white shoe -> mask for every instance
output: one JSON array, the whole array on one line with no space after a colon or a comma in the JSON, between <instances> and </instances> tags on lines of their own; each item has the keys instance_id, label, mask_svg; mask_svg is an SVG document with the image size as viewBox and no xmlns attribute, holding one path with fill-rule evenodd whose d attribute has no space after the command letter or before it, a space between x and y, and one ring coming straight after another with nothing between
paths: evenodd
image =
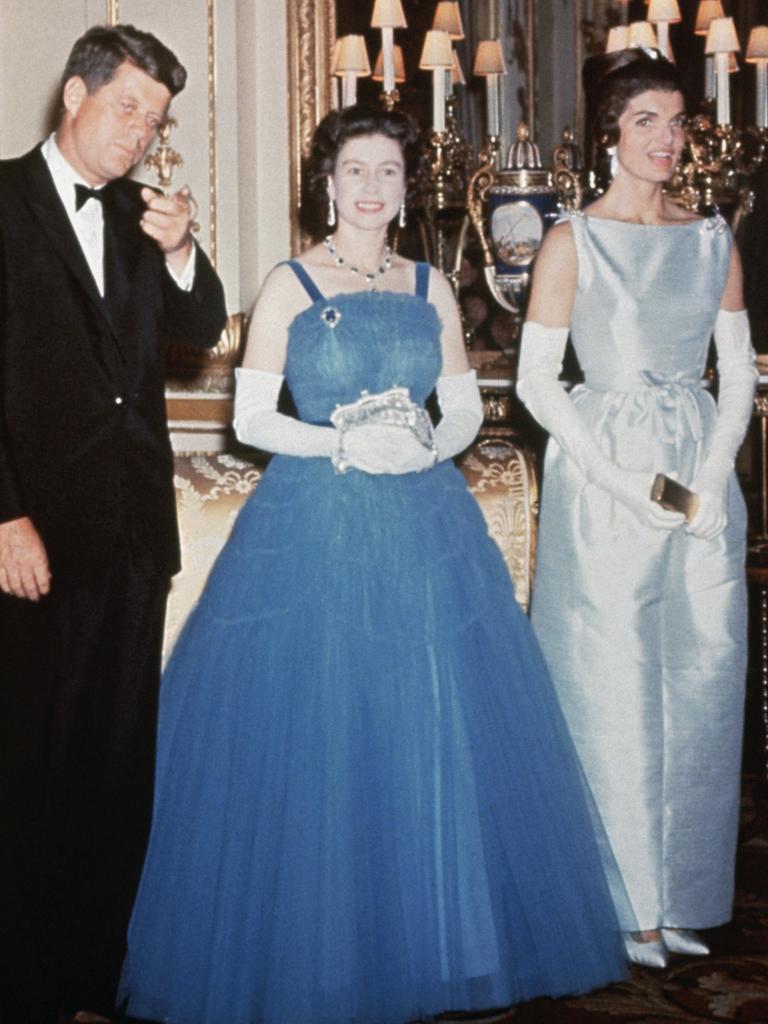
<instances>
[{"instance_id":1,"label":"white shoe","mask_svg":"<svg viewBox=\"0 0 768 1024\"><path fill-rule=\"evenodd\" d=\"M661 932L664 943L670 952L693 956L706 956L710 954L710 949L698 932L688 929L661 928Z\"/></svg>"},{"instance_id":2,"label":"white shoe","mask_svg":"<svg viewBox=\"0 0 768 1024\"><path fill-rule=\"evenodd\" d=\"M646 941L640 941L633 938L631 934L624 933L623 938L626 952L629 960L638 965L658 969L662 969L668 966L668 952L667 948L662 940Z\"/></svg>"}]
</instances>

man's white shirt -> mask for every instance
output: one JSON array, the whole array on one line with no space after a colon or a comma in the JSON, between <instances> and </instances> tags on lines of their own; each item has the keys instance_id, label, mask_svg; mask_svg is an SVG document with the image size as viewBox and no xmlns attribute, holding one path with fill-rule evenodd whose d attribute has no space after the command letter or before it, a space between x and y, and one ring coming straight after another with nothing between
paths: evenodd
<instances>
[{"instance_id":1,"label":"man's white shirt","mask_svg":"<svg viewBox=\"0 0 768 1024\"><path fill-rule=\"evenodd\" d=\"M75 185L79 184L89 188L91 187L71 166L62 154L52 133L43 144L42 153L51 174L54 185L74 230L95 282L100 295L104 297L104 221L102 204L93 198L87 199L80 209L76 209ZM166 264L168 271L179 287L186 291L191 291L194 281L195 259L195 245L182 272L179 276Z\"/></svg>"}]
</instances>

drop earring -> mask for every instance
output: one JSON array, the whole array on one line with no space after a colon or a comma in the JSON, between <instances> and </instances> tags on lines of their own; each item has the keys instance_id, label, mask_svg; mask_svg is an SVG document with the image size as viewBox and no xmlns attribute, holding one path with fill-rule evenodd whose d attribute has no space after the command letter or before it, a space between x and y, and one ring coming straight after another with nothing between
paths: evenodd
<instances>
[{"instance_id":1,"label":"drop earring","mask_svg":"<svg viewBox=\"0 0 768 1024\"><path fill-rule=\"evenodd\" d=\"M403 201L400 207L398 220L398 224L400 228L404 228L406 225L406 210L405 201Z\"/></svg>"},{"instance_id":2,"label":"drop earring","mask_svg":"<svg viewBox=\"0 0 768 1024\"><path fill-rule=\"evenodd\" d=\"M615 145L607 148L607 152L610 163L610 174L612 179L615 179L621 171L621 166L617 154L617 148Z\"/></svg>"},{"instance_id":3,"label":"drop earring","mask_svg":"<svg viewBox=\"0 0 768 1024\"><path fill-rule=\"evenodd\" d=\"M328 199L327 222L328 227L334 227L336 224L336 212L334 200L329 193Z\"/></svg>"}]
</instances>

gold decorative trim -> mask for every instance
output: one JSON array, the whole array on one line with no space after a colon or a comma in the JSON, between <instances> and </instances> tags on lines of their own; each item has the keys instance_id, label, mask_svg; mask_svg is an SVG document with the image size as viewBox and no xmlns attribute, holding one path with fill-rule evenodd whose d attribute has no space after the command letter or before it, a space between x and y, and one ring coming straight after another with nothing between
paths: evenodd
<instances>
[{"instance_id":1,"label":"gold decorative trim","mask_svg":"<svg viewBox=\"0 0 768 1024\"><path fill-rule=\"evenodd\" d=\"M207 55L208 87L208 147L209 169L209 222L210 226L209 255L212 266L216 269L217 265L217 160L216 137L216 67L215 0L207 0Z\"/></svg>"},{"instance_id":2,"label":"gold decorative trim","mask_svg":"<svg viewBox=\"0 0 768 1024\"><path fill-rule=\"evenodd\" d=\"M539 500L533 455L512 440L498 436L487 436L476 442L457 462L465 477L470 491L477 500L488 526L490 535L498 544L513 582L516 598L526 612L530 603L535 570Z\"/></svg>"},{"instance_id":3,"label":"gold decorative trim","mask_svg":"<svg viewBox=\"0 0 768 1024\"><path fill-rule=\"evenodd\" d=\"M331 107L330 53L336 34L336 16L334 0L291 0L288 5L289 118L290 126L290 181L291 249L294 256L301 251L303 242L299 219L301 200L302 160L308 155L313 129Z\"/></svg>"},{"instance_id":4,"label":"gold decorative trim","mask_svg":"<svg viewBox=\"0 0 768 1024\"><path fill-rule=\"evenodd\" d=\"M120 0L107 0L106 9L107 7L106 20L107 25L111 27L120 24Z\"/></svg>"}]
</instances>

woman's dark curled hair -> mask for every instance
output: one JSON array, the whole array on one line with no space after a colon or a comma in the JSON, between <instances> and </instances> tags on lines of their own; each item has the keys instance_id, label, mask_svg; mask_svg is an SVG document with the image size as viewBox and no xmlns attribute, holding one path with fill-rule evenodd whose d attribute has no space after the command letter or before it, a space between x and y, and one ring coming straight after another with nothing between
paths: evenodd
<instances>
[{"instance_id":1,"label":"woman's dark curled hair","mask_svg":"<svg viewBox=\"0 0 768 1024\"><path fill-rule=\"evenodd\" d=\"M633 48L598 55L586 60L583 71L584 85L590 111L593 137L600 145L615 146L619 139L619 120L630 99L648 90L684 92L680 75L675 65L656 50Z\"/></svg>"},{"instance_id":2,"label":"woman's dark curled hair","mask_svg":"<svg viewBox=\"0 0 768 1024\"><path fill-rule=\"evenodd\" d=\"M319 205L327 200L327 179L333 173L340 150L348 140L361 136L379 134L398 142L403 153L407 191L406 203L411 203L417 188L420 175L423 149L419 129L411 117L399 111L387 111L383 108L355 104L338 111L332 111L322 119L315 130L308 168L307 182L311 194Z\"/></svg>"}]
</instances>

